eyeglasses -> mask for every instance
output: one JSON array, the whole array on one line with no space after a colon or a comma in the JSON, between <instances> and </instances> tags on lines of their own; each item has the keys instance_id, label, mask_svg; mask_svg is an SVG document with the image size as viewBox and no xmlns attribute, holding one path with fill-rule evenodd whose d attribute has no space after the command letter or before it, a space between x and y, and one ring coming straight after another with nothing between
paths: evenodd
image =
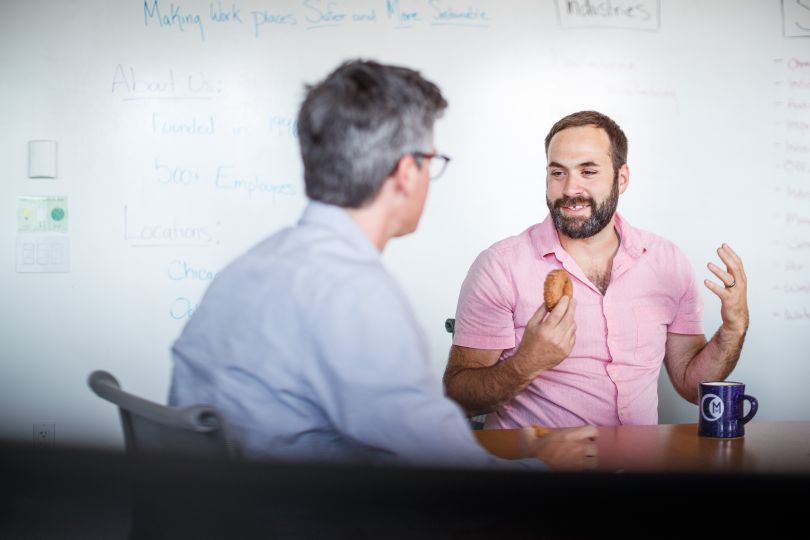
<instances>
[{"instance_id":1,"label":"eyeglasses","mask_svg":"<svg viewBox=\"0 0 810 540\"><path fill-rule=\"evenodd\" d=\"M421 159L428 159L429 173L429 179L434 180L441 176L447 168L447 164L450 162L451 158L445 155L436 153L411 152L411 154L415 159L420 168L422 166Z\"/></svg>"}]
</instances>

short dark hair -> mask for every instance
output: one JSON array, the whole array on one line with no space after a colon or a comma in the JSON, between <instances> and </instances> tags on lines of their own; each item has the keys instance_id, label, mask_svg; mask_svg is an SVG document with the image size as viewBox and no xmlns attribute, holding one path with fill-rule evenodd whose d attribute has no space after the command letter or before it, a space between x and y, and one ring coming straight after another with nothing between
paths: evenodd
<instances>
[{"instance_id":1,"label":"short dark hair","mask_svg":"<svg viewBox=\"0 0 810 540\"><path fill-rule=\"evenodd\" d=\"M436 85L425 79L416 71L402 67L385 65L372 61L354 60L341 65L315 86L306 86L306 95L298 115L298 132L307 196L311 199L343 207L358 208L373 200L385 178L389 176L402 156L417 151L430 152L433 124L447 106L447 102Z\"/></svg>"},{"instance_id":2,"label":"short dark hair","mask_svg":"<svg viewBox=\"0 0 810 540\"><path fill-rule=\"evenodd\" d=\"M603 114L596 111L579 111L563 118L554 124L545 139L545 150L547 155L550 143L554 135L565 129L574 127L593 126L603 129L608 135L611 147L611 157L615 175L618 171L627 162L628 144L627 137L615 121Z\"/></svg>"}]
</instances>

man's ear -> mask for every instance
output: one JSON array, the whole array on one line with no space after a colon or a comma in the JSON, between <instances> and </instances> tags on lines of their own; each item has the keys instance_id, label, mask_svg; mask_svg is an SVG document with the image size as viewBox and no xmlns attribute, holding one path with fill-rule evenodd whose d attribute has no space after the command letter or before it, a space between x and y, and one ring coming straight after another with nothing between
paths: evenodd
<instances>
[{"instance_id":1,"label":"man's ear","mask_svg":"<svg viewBox=\"0 0 810 540\"><path fill-rule=\"evenodd\" d=\"M407 195L411 192L414 178L413 170L417 165L412 155L406 154L401 157L389 179L394 183L395 192L402 192Z\"/></svg>"},{"instance_id":2,"label":"man's ear","mask_svg":"<svg viewBox=\"0 0 810 540\"><path fill-rule=\"evenodd\" d=\"M619 194L623 194L629 185L630 173L628 165L626 163L620 167L618 174L618 188Z\"/></svg>"}]
</instances>

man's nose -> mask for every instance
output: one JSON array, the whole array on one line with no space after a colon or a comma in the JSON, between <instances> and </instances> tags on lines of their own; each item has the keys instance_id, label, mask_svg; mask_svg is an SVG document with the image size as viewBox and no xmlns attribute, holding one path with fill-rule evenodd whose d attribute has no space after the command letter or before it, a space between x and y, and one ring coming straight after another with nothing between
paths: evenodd
<instances>
[{"instance_id":1,"label":"man's nose","mask_svg":"<svg viewBox=\"0 0 810 540\"><path fill-rule=\"evenodd\" d=\"M563 194L568 197L572 197L584 194L583 193L582 185L578 176L576 175L569 174L566 179L563 188Z\"/></svg>"}]
</instances>

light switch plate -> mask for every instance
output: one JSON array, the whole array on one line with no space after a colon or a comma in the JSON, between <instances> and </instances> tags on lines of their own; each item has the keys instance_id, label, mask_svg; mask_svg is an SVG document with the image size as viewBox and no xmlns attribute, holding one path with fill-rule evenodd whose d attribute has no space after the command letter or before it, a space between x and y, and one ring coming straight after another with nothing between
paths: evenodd
<instances>
[{"instance_id":1,"label":"light switch plate","mask_svg":"<svg viewBox=\"0 0 810 540\"><path fill-rule=\"evenodd\" d=\"M16 256L16 272L21 273L65 273L70 272L70 240L68 236L53 236L25 235L17 237Z\"/></svg>"}]
</instances>

